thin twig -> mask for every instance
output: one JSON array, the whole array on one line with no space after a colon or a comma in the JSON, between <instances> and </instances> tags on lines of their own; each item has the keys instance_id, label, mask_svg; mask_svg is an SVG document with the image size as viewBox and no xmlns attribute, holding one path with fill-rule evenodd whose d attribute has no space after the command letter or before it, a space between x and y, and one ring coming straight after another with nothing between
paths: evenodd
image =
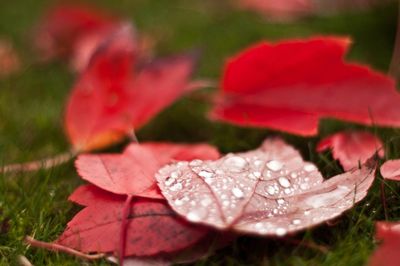
<instances>
[{"instance_id":1,"label":"thin twig","mask_svg":"<svg viewBox=\"0 0 400 266\"><path fill-rule=\"evenodd\" d=\"M18 259L18 263L22 266L33 266L33 265L25 256L21 255L20 255L16 258Z\"/></svg>"},{"instance_id":2,"label":"thin twig","mask_svg":"<svg viewBox=\"0 0 400 266\"><path fill-rule=\"evenodd\" d=\"M83 259L90 260L94 260L99 259L105 257L106 254L101 253L97 254L89 254L83 253L74 249L61 245L60 244L43 242L35 239L29 236L25 236L25 242L32 246L47 249L53 251L58 251L66 253Z\"/></svg>"},{"instance_id":3,"label":"thin twig","mask_svg":"<svg viewBox=\"0 0 400 266\"><path fill-rule=\"evenodd\" d=\"M58 166L67 162L76 156L76 154L78 153L69 151L69 152L62 153L49 158L47 158L40 160L23 163L6 165L2 167L2 170L0 167L0 173L4 173L23 172L37 171L41 169L49 169Z\"/></svg>"},{"instance_id":4,"label":"thin twig","mask_svg":"<svg viewBox=\"0 0 400 266\"><path fill-rule=\"evenodd\" d=\"M311 249L318 251L324 254L326 254L329 252L329 248L325 246L316 244L316 243L304 240L293 239L291 238L284 238L286 239L282 239L286 242L293 245L297 245Z\"/></svg>"}]
</instances>

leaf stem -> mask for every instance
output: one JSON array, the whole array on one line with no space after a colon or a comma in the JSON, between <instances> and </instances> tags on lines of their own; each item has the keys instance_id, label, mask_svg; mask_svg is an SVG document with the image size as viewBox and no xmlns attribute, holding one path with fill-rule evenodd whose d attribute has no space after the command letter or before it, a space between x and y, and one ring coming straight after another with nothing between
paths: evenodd
<instances>
[{"instance_id":1,"label":"leaf stem","mask_svg":"<svg viewBox=\"0 0 400 266\"><path fill-rule=\"evenodd\" d=\"M61 245L60 244L43 242L35 239L29 236L25 236L25 242L30 245L35 247L47 249L53 251L60 251L80 258L88 260L94 260L99 259L105 257L105 254L101 253L97 254L89 254L83 253L74 249Z\"/></svg>"},{"instance_id":2,"label":"leaf stem","mask_svg":"<svg viewBox=\"0 0 400 266\"><path fill-rule=\"evenodd\" d=\"M132 195L128 195L125 202L122 210L121 225L120 231L119 254L119 265L123 266L123 263L125 255L126 245L126 241L127 237L126 236L128 225L128 218L130 214L131 208L131 203L134 196Z\"/></svg>"},{"instance_id":3,"label":"leaf stem","mask_svg":"<svg viewBox=\"0 0 400 266\"><path fill-rule=\"evenodd\" d=\"M47 158L40 160L23 163L19 163L15 164L5 165L1 168L0 169L0 173L5 173L24 172L37 171L41 169L49 169L58 166L67 162L73 158L77 155L77 152L69 151L64 153L63 153Z\"/></svg>"},{"instance_id":4,"label":"leaf stem","mask_svg":"<svg viewBox=\"0 0 400 266\"><path fill-rule=\"evenodd\" d=\"M196 80L189 83L186 88L186 91L192 91L204 88L212 87L217 87L217 83L218 84L216 81L207 79L198 79L200 80Z\"/></svg>"}]
</instances>

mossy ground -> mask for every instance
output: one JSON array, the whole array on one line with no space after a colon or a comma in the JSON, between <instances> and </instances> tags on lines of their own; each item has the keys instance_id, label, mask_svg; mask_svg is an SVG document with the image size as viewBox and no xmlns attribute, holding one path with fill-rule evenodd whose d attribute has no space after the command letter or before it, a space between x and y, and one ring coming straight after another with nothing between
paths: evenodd
<instances>
[{"instance_id":1,"label":"mossy ground","mask_svg":"<svg viewBox=\"0 0 400 266\"><path fill-rule=\"evenodd\" d=\"M348 35L353 38L354 44L348 58L367 64L383 72L387 71L393 46L397 20L397 6L393 4L367 12L340 15L332 17L307 19L303 21L284 25L269 23L256 14L233 9L228 0L134 0L109 1L103 0L95 3L135 21L140 31L158 38L157 53L167 54L197 47L202 48L204 53L196 77L220 78L225 59L247 46L262 39L273 40L295 37L328 34ZM65 63L54 63L46 65L34 64L34 56L29 38L29 30L39 18L43 10L52 1L36 0L16 0L0 2L0 36L12 39L23 59L24 63L22 73L0 81L0 164L28 161L67 151L69 146L63 132L63 106L74 79ZM41 240L48 241L54 240L63 230L66 224L80 208L67 201L68 196L81 182L71 162L48 171L0 176L0 265L17 265L16 257L22 253L35 265L75 265L84 263L67 255L27 247L23 242L24 235L32 235ZM374 248L374 221L385 219L380 194L380 184L382 180L378 177L372 190L363 202L330 225L324 225L292 237L328 247L330 251L325 254L301 245L295 246L284 240L241 237L232 245L222 250L205 261L199 261L199 265L363 265ZM278 134L301 150L305 158L317 163L323 173L329 176L340 173L340 167L332 159L329 154L317 155L314 148L319 138L342 129L365 128L357 125L329 120L323 121L320 126L320 136L315 138L302 138L266 130L243 128L208 121L205 117L208 105L188 97L181 100L165 111L144 128L137 132L140 141L159 140L186 142L204 141L217 146L223 152L245 150L258 146L265 137ZM386 144L388 158L393 158L400 155L399 130L368 128L381 137ZM398 220L400 216L400 207L399 185L387 181L385 187L388 207L387 214L389 220ZM120 151L124 145L120 145L108 151ZM101 260L93 264L106 265Z\"/></svg>"}]
</instances>

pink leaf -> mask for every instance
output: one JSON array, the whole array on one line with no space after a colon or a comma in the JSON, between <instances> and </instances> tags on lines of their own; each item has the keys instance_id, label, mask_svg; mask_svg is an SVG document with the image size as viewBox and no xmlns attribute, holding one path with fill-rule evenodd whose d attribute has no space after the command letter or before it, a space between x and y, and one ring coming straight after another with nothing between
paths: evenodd
<instances>
[{"instance_id":1,"label":"pink leaf","mask_svg":"<svg viewBox=\"0 0 400 266\"><path fill-rule=\"evenodd\" d=\"M304 136L310 136L318 134L318 121L323 118L334 118L369 125L375 124L381 126L400 127L400 96L397 92L393 80L364 66L345 62L343 58L351 41L345 38L327 37L321 37L304 40L291 40L273 44L265 42L254 45L228 61L226 66L221 89L211 114L211 118L243 126L253 126L270 128Z\"/></svg>"},{"instance_id":2,"label":"pink leaf","mask_svg":"<svg viewBox=\"0 0 400 266\"><path fill-rule=\"evenodd\" d=\"M320 152L324 151L328 149L332 149L333 158L340 161L341 164L346 171L359 166L359 165L364 163L376 153L381 157L385 156L384 155L383 145L380 139L374 135L368 132L358 131L352 132L343 132L337 133L327 137L320 141L317 147L317 151Z\"/></svg>"},{"instance_id":3,"label":"pink leaf","mask_svg":"<svg viewBox=\"0 0 400 266\"><path fill-rule=\"evenodd\" d=\"M380 171L383 178L396 181L400 181L400 160L391 160L387 161L381 166Z\"/></svg>"},{"instance_id":4,"label":"pink leaf","mask_svg":"<svg viewBox=\"0 0 400 266\"><path fill-rule=\"evenodd\" d=\"M227 229L250 234L280 236L311 227L336 217L353 206L357 202L363 199L374 179L375 163L371 161L359 169L336 176L324 181L316 166L311 163L305 162L296 150L282 141L275 139L265 141L261 147L252 151L235 154L229 154L219 160L209 161L196 160L186 163L182 162L168 165L158 171L156 177L160 189L172 208L178 213L190 221L209 225L219 229Z\"/></svg>"}]
</instances>

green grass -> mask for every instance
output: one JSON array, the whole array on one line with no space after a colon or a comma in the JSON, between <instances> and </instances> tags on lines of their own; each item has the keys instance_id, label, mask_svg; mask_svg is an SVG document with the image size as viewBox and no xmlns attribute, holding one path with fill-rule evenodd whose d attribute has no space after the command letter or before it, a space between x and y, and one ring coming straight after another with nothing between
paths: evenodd
<instances>
[{"instance_id":1,"label":"green grass","mask_svg":"<svg viewBox=\"0 0 400 266\"><path fill-rule=\"evenodd\" d=\"M102 1L102 5L129 19L134 19L140 31L156 36L159 40L157 51L161 54L168 54L200 46L205 52L196 76L219 79L225 58L253 43L263 39L276 40L285 38L326 34L339 34L352 36L355 45L347 58L368 64L381 71L387 70L393 46L396 24L397 8L394 4L364 13L346 14L333 17L310 19L292 24L282 25L269 23L253 13L235 10L226 0L137 0ZM33 65L34 57L28 37L30 29L50 1L38 0L16 0L0 2L0 36L11 38L15 43L25 63L22 73L0 81L0 164L28 161L64 152L70 147L64 135L62 117L64 102L74 80L65 63L54 63L47 65ZM72 162L51 170L14 175L0 176L0 265L17 265L16 256L25 255L34 265L75 265L83 263L67 255L27 247L23 242L24 235L32 235L41 240L50 241L55 240L79 208L68 202L66 197L82 182L75 172ZM199 265L363 265L374 248L374 221L385 219L380 198L379 186L382 181L378 178L366 199L355 208L347 212L332 225L323 225L293 237L329 247L329 252L325 254L306 247L293 245L284 240L241 237L232 245L222 250L205 261L199 261ZM278 134L274 131L240 128L228 125L208 122L204 116L209 106L187 98L181 100L160 115L138 133L139 140L162 140L191 142L204 141L216 145L223 152L244 150L256 147L265 137ZM319 138L342 129L365 127L326 119L320 126L320 137L307 139L289 135L281 134L283 138L300 149L305 158L315 162L324 174L331 176L340 173L340 167L331 158L329 154L317 155L314 149ZM369 128L386 142L388 158L400 156L399 130ZM386 187L389 220L400 219L399 185L387 182ZM121 145L110 149L115 152L122 149ZM106 262L99 261L94 265L105 265Z\"/></svg>"}]
</instances>

